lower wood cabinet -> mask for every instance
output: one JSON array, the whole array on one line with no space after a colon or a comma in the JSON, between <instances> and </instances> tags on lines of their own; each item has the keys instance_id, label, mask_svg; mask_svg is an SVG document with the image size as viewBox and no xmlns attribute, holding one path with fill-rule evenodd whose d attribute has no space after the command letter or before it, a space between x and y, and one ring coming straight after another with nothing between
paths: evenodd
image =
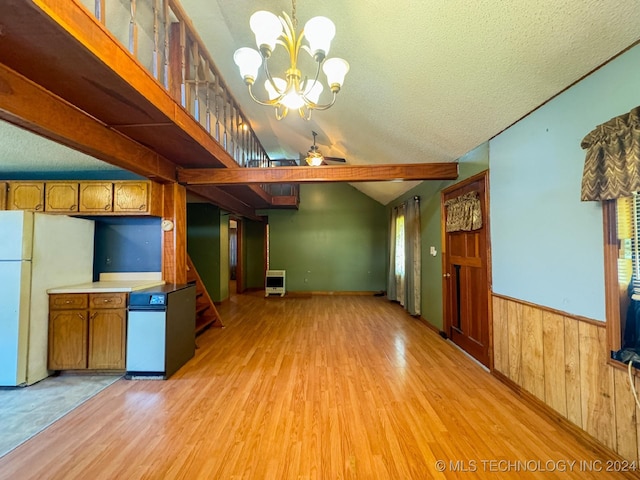
<instances>
[{"instance_id":1,"label":"lower wood cabinet","mask_svg":"<svg viewBox=\"0 0 640 480\"><path fill-rule=\"evenodd\" d=\"M97 370L124 370L126 365L126 313L127 293L84 293L82 294L50 294L49 299L49 338L48 369L53 370L86 369Z\"/></svg>"}]
</instances>

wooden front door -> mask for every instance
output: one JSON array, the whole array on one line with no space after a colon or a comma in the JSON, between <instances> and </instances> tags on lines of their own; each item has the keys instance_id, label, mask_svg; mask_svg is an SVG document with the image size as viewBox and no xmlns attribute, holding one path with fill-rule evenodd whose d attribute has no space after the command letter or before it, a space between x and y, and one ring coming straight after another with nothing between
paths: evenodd
<instances>
[{"instance_id":1,"label":"wooden front door","mask_svg":"<svg viewBox=\"0 0 640 480\"><path fill-rule=\"evenodd\" d=\"M489 282L489 245L488 238L489 226L488 212L487 171L446 189L442 192L443 278L444 312L444 331L450 339L484 365L490 368L490 337L489 304L490 287ZM445 228L447 212L445 206L446 201L474 191L478 193L481 204L482 220L482 227L476 230L447 232Z\"/></svg>"}]
</instances>

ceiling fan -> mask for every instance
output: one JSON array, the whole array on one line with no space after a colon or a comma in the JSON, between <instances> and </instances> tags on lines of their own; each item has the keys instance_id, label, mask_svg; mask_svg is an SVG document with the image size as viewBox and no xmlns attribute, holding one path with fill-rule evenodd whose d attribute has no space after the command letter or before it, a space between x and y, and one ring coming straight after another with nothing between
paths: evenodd
<instances>
[{"instance_id":1,"label":"ceiling fan","mask_svg":"<svg viewBox=\"0 0 640 480\"><path fill-rule=\"evenodd\" d=\"M304 159L308 166L313 166L328 165L332 163L346 163L346 159L342 158L334 157L326 157L321 154L316 143L316 139L317 133L314 131L312 131L313 139L313 143Z\"/></svg>"}]
</instances>

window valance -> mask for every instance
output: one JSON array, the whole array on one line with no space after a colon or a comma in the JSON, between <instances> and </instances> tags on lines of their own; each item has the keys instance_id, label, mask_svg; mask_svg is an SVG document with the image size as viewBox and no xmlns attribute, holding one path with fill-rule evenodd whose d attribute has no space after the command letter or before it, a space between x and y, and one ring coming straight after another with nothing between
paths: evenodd
<instances>
[{"instance_id":1,"label":"window valance","mask_svg":"<svg viewBox=\"0 0 640 480\"><path fill-rule=\"evenodd\" d=\"M582 178L581 201L599 201L631 196L634 191L640 190L640 107L636 107L628 113L614 118L598 126L582 139L581 147L586 150L586 156Z\"/></svg>"},{"instance_id":2,"label":"window valance","mask_svg":"<svg viewBox=\"0 0 640 480\"><path fill-rule=\"evenodd\" d=\"M482 216L481 205L478 192L474 191L449 200L445 201L446 215L446 219L445 230L448 232L477 230L482 228Z\"/></svg>"}]
</instances>

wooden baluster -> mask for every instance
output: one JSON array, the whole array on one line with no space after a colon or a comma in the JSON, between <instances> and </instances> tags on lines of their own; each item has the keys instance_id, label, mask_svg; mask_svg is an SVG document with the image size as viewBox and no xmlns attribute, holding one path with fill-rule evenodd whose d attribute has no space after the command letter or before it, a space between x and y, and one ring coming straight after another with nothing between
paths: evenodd
<instances>
[{"instance_id":1,"label":"wooden baluster","mask_svg":"<svg viewBox=\"0 0 640 480\"><path fill-rule=\"evenodd\" d=\"M209 64L208 60L205 60L204 70L205 76L205 127L207 131L211 134L211 122L210 95L210 77L211 73Z\"/></svg>"},{"instance_id":2,"label":"wooden baluster","mask_svg":"<svg viewBox=\"0 0 640 480\"><path fill-rule=\"evenodd\" d=\"M215 79L214 101L215 105L215 114L216 118L215 131L215 139L220 143L220 125L219 118L220 120L219 111L219 98L220 100L219 93L219 76L220 75L216 74Z\"/></svg>"},{"instance_id":3,"label":"wooden baluster","mask_svg":"<svg viewBox=\"0 0 640 480\"><path fill-rule=\"evenodd\" d=\"M236 151L237 145L237 136L238 132L237 127L237 109L234 103L231 103L231 116L230 120L231 126L230 124L231 130L231 156L237 161Z\"/></svg>"},{"instance_id":4,"label":"wooden baluster","mask_svg":"<svg viewBox=\"0 0 640 480\"><path fill-rule=\"evenodd\" d=\"M170 27L169 4L169 0L163 0L163 13L164 35L164 80L163 84L168 91L169 89L169 69L170 47Z\"/></svg>"},{"instance_id":5,"label":"wooden baluster","mask_svg":"<svg viewBox=\"0 0 640 480\"><path fill-rule=\"evenodd\" d=\"M223 148L228 152L227 146L228 136L227 118L228 100L226 96L226 92L224 92L223 99L223 126L224 130L223 137Z\"/></svg>"},{"instance_id":6,"label":"wooden baluster","mask_svg":"<svg viewBox=\"0 0 640 480\"><path fill-rule=\"evenodd\" d=\"M94 12L96 19L98 19L104 26L106 21L105 8L105 0L95 0L95 5Z\"/></svg>"},{"instance_id":7,"label":"wooden baluster","mask_svg":"<svg viewBox=\"0 0 640 480\"><path fill-rule=\"evenodd\" d=\"M199 52L198 43L194 41L192 48L192 53L194 64L194 97L194 109L192 113L196 120L200 123L200 110L199 87L199 78L200 56Z\"/></svg>"},{"instance_id":8,"label":"wooden baluster","mask_svg":"<svg viewBox=\"0 0 640 480\"><path fill-rule=\"evenodd\" d=\"M186 96L187 67L186 52L186 28L184 23L180 21L180 40L181 82L181 105L187 109Z\"/></svg>"},{"instance_id":9,"label":"wooden baluster","mask_svg":"<svg viewBox=\"0 0 640 480\"><path fill-rule=\"evenodd\" d=\"M136 0L130 0L130 11L129 34L129 50L132 55L137 58L137 34L136 11Z\"/></svg>"},{"instance_id":10,"label":"wooden baluster","mask_svg":"<svg viewBox=\"0 0 640 480\"><path fill-rule=\"evenodd\" d=\"M155 79L159 80L159 63L158 59L159 55L159 21L160 9L159 0L154 0L153 5L153 44L152 67L152 72Z\"/></svg>"}]
</instances>

